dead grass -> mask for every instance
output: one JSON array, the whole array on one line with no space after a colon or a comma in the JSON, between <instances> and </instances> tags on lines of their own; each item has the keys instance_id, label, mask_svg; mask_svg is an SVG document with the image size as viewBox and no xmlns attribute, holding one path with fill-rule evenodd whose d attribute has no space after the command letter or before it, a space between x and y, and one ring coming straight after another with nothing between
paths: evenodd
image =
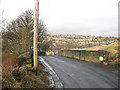
<instances>
[{"instance_id":1,"label":"dead grass","mask_svg":"<svg viewBox=\"0 0 120 90\"><path fill-rule=\"evenodd\" d=\"M118 44L112 44L110 45L98 46L91 47L79 49L71 49L74 50L104 50L109 51L111 55L112 55L118 52Z\"/></svg>"},{"instance_id":2,"label":"dead grass","mask_svg":"<svg viewBox=\"0 0 120 90\"><path fill-rule=\"evenodd\" d=\"M46 79L46 75L42 76L43 73L40 73L40 75L36 76L34 72L33 73L32 69L28 69L33 67L29 64L31 63L32 65L31 59L27 56L23 56L25 57L19 58L20 59L15 58L15 56L11 54L5 54L7 55L3 55L3 63L2 61L3 65L1 66L2 68L2 88L48 88L48 85L43 81ZM20 63L21 65L19 66L19 62L23 62L24 60L24 63ZM42 79L44 76L44 80Z\"/></svg>"},{"instance_id":3,"label":"dead grass","mask_svg":"<svg viewBox=\"0 0 120 90\"><path fill-rule=\"evenodd\" d=\"M11 54L3 54L2 59L2 66L4 67L13 66L14 67L18 65L18 61L16 57L15 59L15 55Z\"/></svg>"}]
</instances>

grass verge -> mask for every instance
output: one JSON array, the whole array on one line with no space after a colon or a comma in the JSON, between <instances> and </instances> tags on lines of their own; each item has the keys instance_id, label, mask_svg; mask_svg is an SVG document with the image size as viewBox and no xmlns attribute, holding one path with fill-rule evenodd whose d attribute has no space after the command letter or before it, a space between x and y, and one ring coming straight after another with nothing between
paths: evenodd
<instances>
[{"instance_id":1,"label":"grass verge","mask_svg":"<svg viewBox=\"0 0 120 90\"><path fill-rule=\"evenodd\" d=\"M36 76L34 72L33 73L32 61L31 57L29 55L25 55L21 57L17 58L17 57L11 54L7 54L7 56L5 55L3 56L2 69L2 88L48 88L47 81L47 73L44 72L40 70L39 70L38 74L40 74Z\"/></svg>"}]
</instances>

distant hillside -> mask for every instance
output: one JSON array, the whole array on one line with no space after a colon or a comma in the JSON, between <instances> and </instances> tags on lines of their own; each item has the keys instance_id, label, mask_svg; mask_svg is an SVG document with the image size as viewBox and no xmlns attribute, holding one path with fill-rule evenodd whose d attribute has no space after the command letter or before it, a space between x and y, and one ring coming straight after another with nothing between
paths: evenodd
<instances>
[{"instance_id":1,"label":"distant hillside","mask_svg":"<svg viewBox=\"0 0 120 90\"><path fill-rule=\"evenodd\" d=\"M74 50L104 50L109 51L111 55L112 55L118 52L118 44L116 43L117 44L113 44L101 46L97 46L85 48L79 49L71 49Z\"/></svg>"},{"instance_id":2,"label":"distant hillside","mask_svg":"<svg viewBox=\"0 0 120 90\"><path fill-rule=\"evenodd\" d=\"M100 37L96 36L84 35L74 35L66 34L68 35L63 34L57 35L53 34L49 34L48 37L48 41L49 41L51 42L53 46L52 45L53 49L57 50L64 49L79 48L83 48L96 46L107 45L113 44L118 42L118 38L114 37L104 37L100 36L102 37L98 36Z\"/></svg>"}]
</instances>

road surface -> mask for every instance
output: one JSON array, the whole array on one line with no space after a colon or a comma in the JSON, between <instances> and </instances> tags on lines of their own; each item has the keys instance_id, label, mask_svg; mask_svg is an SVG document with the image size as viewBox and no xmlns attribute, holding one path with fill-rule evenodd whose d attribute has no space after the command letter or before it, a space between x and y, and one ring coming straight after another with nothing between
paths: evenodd
<instances>
[{"instance_id":1,"label":"road surface","mask_svg":"<svg viewBox=\"0 0 120 90\"><path fill-rule=\"evenodd\" d=\"M118 88L118 71L110 68L110 67L105 66L97 64L90 63L88 62L80 61L68 58L63 57L51 56L43 56L43 57L48 64L53 68L59 77L64 86L64 88Z\"/></svg>"}]
</instances>

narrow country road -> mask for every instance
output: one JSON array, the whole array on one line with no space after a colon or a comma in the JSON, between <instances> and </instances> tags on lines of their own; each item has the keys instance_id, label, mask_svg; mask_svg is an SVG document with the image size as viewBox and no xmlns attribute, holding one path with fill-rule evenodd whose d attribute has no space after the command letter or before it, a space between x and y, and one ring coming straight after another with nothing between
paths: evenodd
<instances>
[{"instance_id":1,"label":"narrow country road","mask_svg":"<svg viewBox=\"0 0 120 90\"><path fill-rule=\"evenodd\" d=\"M44 60L53 68L61 80L62 84L63 82L64 88L118 88L118 71L110 68L111 67L106 67L102 65L90 63L88 62L80 61L76 60L63 57L51 56L43 56Z\"/></svg>"}]
</instances>

